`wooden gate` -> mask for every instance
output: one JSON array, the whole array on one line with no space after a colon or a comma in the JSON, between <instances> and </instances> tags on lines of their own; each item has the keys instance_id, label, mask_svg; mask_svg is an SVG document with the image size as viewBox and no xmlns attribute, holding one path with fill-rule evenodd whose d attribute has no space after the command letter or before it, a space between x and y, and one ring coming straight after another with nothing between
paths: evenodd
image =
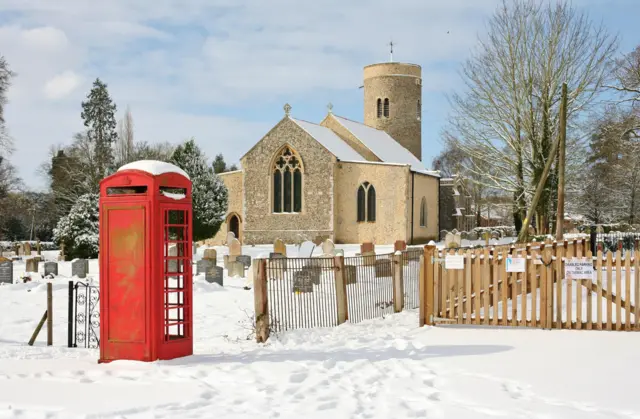
<instances>
[{"instance_id":1,"label":"wooden gate","mask_svg":"<svg viewBox=\"0 0 640 419\"><path fill-rule=\"evenodd\" d=\"M430 246L425 247L421 280L421 301L420 324L458 324L573 329L621 330L639 330L637 301L640 300L639 261L633 252L608 253L604 257L600 251L593 258L587 240L576 240L562 243L533 243L519 248L509 247L439 250ZM565 277L565 264L567 260L592 261L593 272L590 279L571 279ZM506 264L517 262L518 257L524 259L524 272L507 272Z\"/></svg>"}]
</instances>

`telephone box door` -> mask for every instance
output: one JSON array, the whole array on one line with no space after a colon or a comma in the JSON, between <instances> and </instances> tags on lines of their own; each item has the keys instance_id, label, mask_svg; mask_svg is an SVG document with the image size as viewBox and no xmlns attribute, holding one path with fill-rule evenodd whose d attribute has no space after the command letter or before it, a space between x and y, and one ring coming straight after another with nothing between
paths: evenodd
<instances>
[{"instance_id":1,"label":"telephone box door","mask_svg":"<svg viewBox=\"0 0 640 419\"><path fill-rule=\"evenodd\" d=\"M106 247L106 254L100 256L108 261L107 265L109 282L106 286L107 290L102 290L106 308L107 336L103 336L104 348L103 359L147 359L151 356L149 346L147 308L149 303L148 283L146 269L148 264L146 240L148 229L148 211L145 203L133 204L105 205L103 209L104 226L106 233L103 237L108 240Z\"/></svg>"}]
</instances>

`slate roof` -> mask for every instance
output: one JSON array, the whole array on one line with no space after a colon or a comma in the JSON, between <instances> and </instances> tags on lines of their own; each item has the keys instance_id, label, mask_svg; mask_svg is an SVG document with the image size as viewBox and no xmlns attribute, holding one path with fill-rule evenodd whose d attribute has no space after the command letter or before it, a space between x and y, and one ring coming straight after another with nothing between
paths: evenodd
<instances>
[{"instance_id":1,"label":"slate roof","mask_svg":"<svg viewBox=\"0 0 640 419\"><path fill-rule=\"evenodd\" d=\"M367 160L330 129L320 125L292 118L290 119L304 130L319 143L340 160L353 161L365 161Z\"/></svg>"}]
</instances>

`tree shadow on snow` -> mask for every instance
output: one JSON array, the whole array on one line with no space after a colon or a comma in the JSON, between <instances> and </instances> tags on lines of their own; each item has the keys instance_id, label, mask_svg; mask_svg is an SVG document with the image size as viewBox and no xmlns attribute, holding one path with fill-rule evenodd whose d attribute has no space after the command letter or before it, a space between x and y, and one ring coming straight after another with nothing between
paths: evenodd
<instances>
[{"instance_id":1,"label":"tree shadow on snow","mask_svg":"<svg viewBox=\"0 0 640 419\"><path fill-rule=\"evenodd\" d=\"M363 348L359 349L319 350L285 350L269 352L261 351L254 351L235 354L205 355L198 355L167 361L160 361L165 365L225 364L230 363L238 363L247 364L261 362L294 362L315 361L320 362L328 360L332 360L344 362L367 361L375 362L391 360L412 360L417 361L437 358L467 356L481 356L504 352L512 350L513 346L501 345L432 345L420 349L411 347L404 350L393 348L375 349Z\"/></svg>"}]
</instances>

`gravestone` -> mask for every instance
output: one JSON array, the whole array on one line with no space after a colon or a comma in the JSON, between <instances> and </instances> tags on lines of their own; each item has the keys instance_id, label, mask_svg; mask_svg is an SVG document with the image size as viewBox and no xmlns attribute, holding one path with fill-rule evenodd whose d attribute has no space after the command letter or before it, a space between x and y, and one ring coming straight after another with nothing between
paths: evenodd
<instances>
[{"instance_id":1,"label":"gravestone","mask_svg":"<svg viewBox=\"0 0 640 419\"><path fill-rule=\"evenodd\" d=\"M312 283L319 286L322 270L322 264L320 259L313 259L308 261L306 265L302 269L309 272L311 279Z\"/></svg>"},{"instance_id":2,"label":"gravestone","mask_svg":"<svg viewBox=\"0 0 640 419\"><path fill-rule=\"evenodd\" d=\"M375 278L386 277L391 277L393 272L391 259L385 259L377 259L375 263Z\"/></svg>"},{"instance_id":3,"label":"gravestone","mask_svg":"<svg viewBox=\"0 0 640 419\"><path fill-rule=\"evenodd\" d=\"M460 233L461 239L462 240L468 240L469 238L469 233L465 231L464 231Z\"/></svg>"},{"instance_id":4,"label":"gravestone","mask_svg":"<svg viewBox=\"0 0 640 419\"><path fill-rule=\"evenodd\" d=\"M373 243L369 242L365 242L361 244L361 254L364 255L367 253L374 252L375 252L375 247Z\"/></svg>"},{"instance_id":5,"label":"gravestone","mask_svg":"<svg viewBox=\"0 0 640 419\"><path fill-rule=\"evenodd\" d=\"M25 271L28 272L38 272L38 264L39 260L35 258L27 258L26 260L26 264Z\"/></svg>"},{"instance_id":6,"label":"gravestone","mask_svg":"<svg viewBox=\"0 0 640 419\"><path fill-rule=\"evenodd\" d=\"M202 259L211 260L217 261L217 253L216 249L212 248L208 248L204 250L203 257Z\"/></svg>"},{"instance_id":7,"label":"gravestone","mask_svg":"<svg viewBox=\"0 0 640 419\"><path fill-rule=\"evenodd\" d=\"M313 283L312 274L310 270L305 270L295 271L293 282L292 292L297 293L308 293L313 292Z\"/></svg>"},{"instance_id":8,"label":"gravestone","mask_svg":"<svg viewBox=\"0 0 640 419\"><path fill-rule=\"evenodd\" d=\"M448 233L449 232L445 230L441 230L440 233L440 241L446 240L445 239L446 237Z\"/></svg>"},{"instance_id":9,"label":"gravestone","mask_svg":"<svg viewBox=\"0 0 640 419\"><path fill-rule=\"evenodd\" d=\"M251 256L247 255L238 255L240 256L236 256L236 262L237 262L243 265L244 268L249 268L251 265Z\"/></svg>"},{"instance_id":10,"label":"gravestone","mask_svg":"<svg viewBox=\"0 0 640 419\"><path fill-rule=\"evenodd\" d=\"M37 255L41 255L42 253L42 246L40 240L38 240L36 244Z\"/></svg>"},{"instance_id":11,"label":"gravestone","mask_svg":"<svg viewBox=\"0 0 640 419\"><path fill-rule=\"evenodd\" d=\"M65 260L64 247L65 247L64 244L61 244L60 247L60 253L58 257L59 262L60 261L64 261Z\"/></svg>"},{"instance_id":12,"label":"gravestone","mask_svg":"<svg viewBox=\"0 0 640 419\"><path fill-rule=\"evenodd\" d=\"M456 248L461 247L461 237L460 233L454 233L453 231L448 233L447 234L445 238L445 248Z\"/></svg>"},{"instance_id":13,"label":"gravestone","mask_svg":"<svg viewBox=\"0 0 640 419\"><path fill-rule=\"evenodd\" d=\"M361 254L360 254L363 258L363 264L366 266L374 266L376 258L375 257L375 247L373 243L369 242L361 243Z\"/></svg>"},{"instance_id":14,"label":"gravestone","mask_svg":"<svg viewBox=\"0 0 640 419\"><path fill-rule=\"evenodd\" d=\"M208 259L202 259L197 262L196 267L196 274L199 275L207 272L213 268L215 265L216 267L215 261Z\"/></svg>"},{"instance_id":15,"label":"gravestone","mask_svg":"<svg viewBox=\"0 0 640 419\"><path fill-rule=\"evenodd\" d=\"M25 242L24 245L24 254L27 256L31 256L32 252L32 247L30 243L29 242Z\"/></svg>"},{"instance_id":16,"label":"gravestone","mask_svg":"<svg viewBox=\"0 0 640 419\"><path fill-rule=\"evenodd\" d=\"M211 265L205 271L205 280L209 283L216 283L220 285L220 286L224 286L223 281L224 283L224 270L222 267Z\"/></svg>"},{"instance_id":17,"label":"gravestone","mask_svg":"<svg viewBox=\"0 0 640 419\"><path fill-rule=\"evenodd\" d=\"M58 263L56 262L45 262L44 265L44 275L47 276L49 275L58 276Z\"/></svg>"},{"instance_id":18,"label":"gravestone","mask_svg":"<svg viewBox=\"0 0 640 419\"><path fill-rule=\"evenodd\" d=\"M399 251L405 251L407 247L406 242L403 240L397 240L394 244L394 252Z\"/></svg>"},{"instance_id":19,"label":"gravestone","mask_svg":"<svg viewBox=\"0 0 640 419\"><path fill-rule=\"evenodd\" d=\"M283 255L285 256L287 255L286 246L283 240L279 239L276 239L274 243L274 253L278 253Z\"/></svg>"},{"instance_id":20,"label":"gravestone","mask_svg":"<svg viewBox=\"0 0 640 419\"><path fill-rule=\"evenodd\" d=\"M357 269L355 265L344 265L344 280L346 285L355 284L357 283Z\"/></svg>"},{"instance_id":21,"label":"gravestone","mask_svg":"<svg viewBox=\"0 0 640 419\"><path fill-rule=\"evenodd\" d=\"M491 238L495 240L497 240L501 238L500 232L497 230L493 230L491 233Z\"/></svg>"},{"instance_id":22,"label":"gravestone","mask_svg":"<svg viewBox=\"0 0 640 419\"><path fill-rule=\"evenodd\" d=\"M478 233L475 231L470 231L468 235L468 240L473 241L477 241L478 239Z\"/></svg>"},{"instance_id":23,"label":"gravestone","mask_svg":"<svg viewBox=\"0 0 640 419\"><path fill-rule=\"evenodd\" d=\"M332 256L335 254L335 245L331 239L326 239L322 244L322 249L323 255Z\"/></svg>"},{"instance_id":24,"label":"gravestone","mask_svg":"<svg viewBox=\"0 0 640 419\"><path fill-rule=\"evenodd\" d=\"M228 247L234 238L235 240L236 238L234 233L230 231L231 232L228 232L226 236L226 240L225 243L226 243Z\"/></svg>"},{"instance_id":25,"label":"gravestone","mask_svg":"<svg viewBox=\"0 0 640 419\"><path fill-rule=\"evenodd\" d=\"M0 256L0 284L13 284L13 262L9 259Z\"/></svg>"},{"instance_id":26,"label":"gravestone","mask_svg":"<svg viewBox=\"0 0 640 419\"><path fill-rule=\"evenodd\" d=\"M84 259L76 259L72 261L71 266L72 276L76 276L81 279L85 279L88 272L88 261Z\"/></svg>"},{"instance_id":27,"label":"gravestone","mask_svg":"<svg viewBox=\"0 0 640 419\"><path fill-rule=\"evenodd\" d=\"M22 243L18 243L16 246L16 255L19 256L23 256L25 255L24 246Z\"/></svg>"},{"instance_id":28,"label":"gravestone","mask_svg":"<svg viewBox=\"0 0 640 419\"><path fill-rule=\"evenodd\" d=\"M305 241L300 245L298 253L299 258L300 257L305 257L303 258L311 257L316 246L313 242L309 241Z\"/></svg>"}]
</instances>

